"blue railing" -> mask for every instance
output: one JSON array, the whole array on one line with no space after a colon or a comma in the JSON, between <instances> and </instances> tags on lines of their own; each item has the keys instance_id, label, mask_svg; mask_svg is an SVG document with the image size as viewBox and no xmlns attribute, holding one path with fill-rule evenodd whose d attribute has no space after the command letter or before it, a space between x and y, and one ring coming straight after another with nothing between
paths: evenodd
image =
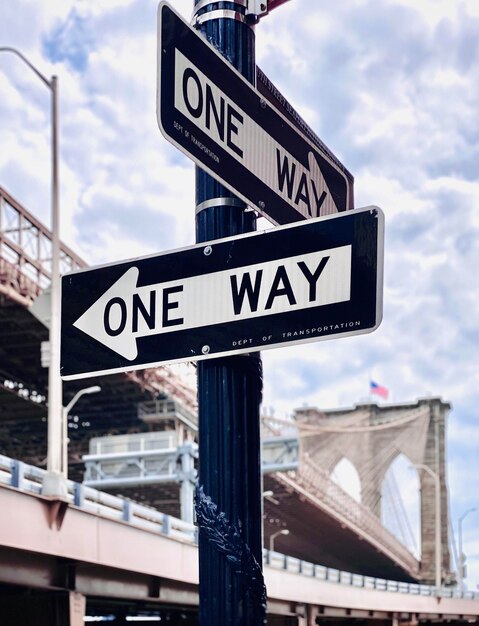
<instances>
[{"instance_id":1,"label":"blue railing","mask_svg":"<svg viewBox=\"0 0 479 626\"><path fill-rule=\"evenodd\" d=\"M280 568L289 572L311 577L323 581L367 589L426 596L479 600L479 593L471 591L461 591L453 587L444 587L436 588L435 586L389 580L347 572L308 562L280 553L264 550L264 560L265 564L275 568Z\"/></svg>"},{"instance_id":2,"label":"blue railing","mask_svg":"<svg viewBox=\"0 0 479 626\"><path fill-rule=\"evenodd\" d=\"M126 522L139 528L155 531L178 540L196 543L197 529L194 525L169 515L162 513L155 509L135 502L126 498L120 497L68 480L67 485L67 498L69 503L82 509L106 518ZM46 472L40 468L0 455L0 484L7 485L29 493L41 495L43 478Z\"/></svg>"},{"instance_id":3,"label":"blue railing","mask_svg":"<svg viewBox=\"0 0 479 626\"><path fill-rule=\"evenodd\" d=\"M128 523L136 527L157 532L176 540L197 544L197 529L194 525L146 506L124 498L112 495L72 481L67 481L68 501L73 505L100 516ZM438 588L434 586L387 580L338 570L309 562L269 550L264 550L264 564L274 568L332 583L368 589L426 596L479 600L479 593L472 591L461 591L453 587L444 587ZM30 493L41 495L44 470L4 456L0 454L0 483Z\"/></svg>"}]
</instances>

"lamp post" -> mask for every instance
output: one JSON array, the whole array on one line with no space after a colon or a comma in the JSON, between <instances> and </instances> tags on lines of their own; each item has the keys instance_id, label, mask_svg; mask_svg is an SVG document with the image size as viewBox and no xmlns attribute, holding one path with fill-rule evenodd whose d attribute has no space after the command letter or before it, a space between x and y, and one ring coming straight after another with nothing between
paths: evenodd
<instances>
[{"instance_id":1,"label":"lamp post","mask_svg":"<svg viewBox=\"0 0 479 626\"><path fill-rule=\"evenodd\" d=\"M274 492L271 490L267 490L262 493L262 497L265 499L266 499L276 505L278 505L280 504L279 500L275 499L274 496Z\"/></svg>"},{"instance_id":2,"label":"lamp post","mask_svg":"<svg viewBox=\"0 0 479 626\"><path fill-rule=\"evenodd\" d=\"M0 52L9 52L15 55L29 67L50 91L51 95L51 117L52 133L51 142L52 156L51 203L52 252L51 265L51 301L49 339L50 347L50 360L48 378L48 436L47 469L42 488L42 494L66 498L66 485L62 472L62 385L60 375L60 250L59 227L59 197L58 174L58 118L57 95L57 77L53 75L49 81L19 50L12 47L0 47Z\"/></svg>"},{"instance_id":3,"label":"lamp post","mask_svg":"<svg viewBox=\"0 0 479 626\"><path fill-rule=\"evenodd\" d=\"M72 408L83 395L92 394L101 391L101 387L97 385L81 389L75 394L70 402L66 406L62 408L62 473L66 481L68 477L68 415Z\"/></svg>"},{"instance_id":4,"label":"lamp post","mask_svg":"<svg viewBox=\"0 0 479 626\"><path fill-rule=\"evenodd\" d=\"M442 547L441 544L441 499L440 480L438 474L425 464L413 464L412 467L426 471L433 479L435 484L435 584L436 588L441 588L441 576Z\"/></svg>"},{"instance_id":5,"label":"lamp post","mask_svg":"<svg viewBox=\"0 0 479 626\"><path fill-rule=\"evenodd\" d=\"M459 555L459 565L458 569L459 587L461 591L464 591L464 567L466 560L463 550L462 527L462 523L465 517L469 514L476 511L478 509L474 507L469 509L464 512L462 516L458 520L458 533Z\"/></svg>"},{"instance_id":6,"label":"lamp post","mask_svg":"<svg viewBox=\"0 0 479 626\"><path fill-rule=\"evenodd\" d=\"M274 550L274 541L277 536L281 535L285 535L285 536L290 534L290 531L287 529L282 529L272 534L269 538L269 550L272 551Z\"/></svg>"}]
</instances>

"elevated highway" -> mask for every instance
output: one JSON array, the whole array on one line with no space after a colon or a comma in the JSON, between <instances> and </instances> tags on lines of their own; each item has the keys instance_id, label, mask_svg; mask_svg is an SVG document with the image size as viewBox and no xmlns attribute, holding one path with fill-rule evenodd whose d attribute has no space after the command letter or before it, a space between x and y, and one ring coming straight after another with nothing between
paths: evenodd
<instances>
[{"instance_id":1,"label":"elevated highway","mask_svg":"<svg viewBox=\"0 0 479 626\"><path fill-rule=\"evenodd\" d=\"M3 515L0 530L0 599L9 585L16 585L26 593L49 591L68 594L77 608L86 606L85 613L112 612L119 598L133 610L152 615L163 606L190 608L192 625L198 600L197 550L194 527L147 507L69 482L69 502L61 502L40 496L42 470L0 457L0 509ZM343 572L273 552L265 552L265 579L268 591L270 624L306 626L340 620L344 623L361 624L475 623L479 615L479 594L457 592L451 589L396 582ZM25 596L17 594L18 601L25 601ZM38 626L45 624L39 615Z\"/></svg>"}]
</instances>

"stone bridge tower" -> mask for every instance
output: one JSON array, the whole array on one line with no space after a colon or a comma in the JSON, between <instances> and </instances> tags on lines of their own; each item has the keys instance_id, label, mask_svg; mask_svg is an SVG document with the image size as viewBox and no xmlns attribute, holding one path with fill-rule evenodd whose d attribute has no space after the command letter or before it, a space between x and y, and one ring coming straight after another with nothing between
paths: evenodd
<instances>
[{"instance_id":1,"label":"stone bridge tower","mask_svg":"<svg viewBox=\"0 0 479 626\"><path fill-rule=\"evenodd\" d=\"M435 531L436 475L440 482L441 538L441 571L443 584L450 579L449 522L446 474L446 456L445 437L446 419L451 406L438 398L424 398L414 403L379 406L375 404L358 404L354 408L320 411L314 408L303 408L296 411L302 454L306 455L331 475L339 461L346 459L352 463L358 473L361 484L361 502L377 516L381 516L381 489L387 471L396 458L402 453L416 466L426 465L434 475L419 467L421 527L421 581L433 584L435 579Z\"/></svg>"}]
</instances>

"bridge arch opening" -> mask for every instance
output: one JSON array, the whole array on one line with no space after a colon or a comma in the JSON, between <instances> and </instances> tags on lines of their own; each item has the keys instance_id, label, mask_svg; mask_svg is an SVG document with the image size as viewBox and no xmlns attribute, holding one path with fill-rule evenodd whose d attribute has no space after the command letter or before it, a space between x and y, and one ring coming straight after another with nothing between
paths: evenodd
<instances>
[{"instance_id":1,"label":"bridge arch opening","mask_svg":"<svg viewBox=\"0 0 479 626\"><path fill-rule=\"evenodd\" d=\"M331 472L330 478L359 503L361 502L361 481L358 472L352 462L344 456L335 466Z\"/></svg>"},{"instance_id":2,"label":"bridge arch opening","mask_svg":"<svg viewBox=\"0 0 479 626\"><path fill-rule=\"evenodd\" d=\"M381 487L381 521L384 527L397 537L416 558L421 559L421 520L420 481L418 472L410 460L405 454L399 453L390 465L384 476Z\"/></svg>"}]
</instances>

